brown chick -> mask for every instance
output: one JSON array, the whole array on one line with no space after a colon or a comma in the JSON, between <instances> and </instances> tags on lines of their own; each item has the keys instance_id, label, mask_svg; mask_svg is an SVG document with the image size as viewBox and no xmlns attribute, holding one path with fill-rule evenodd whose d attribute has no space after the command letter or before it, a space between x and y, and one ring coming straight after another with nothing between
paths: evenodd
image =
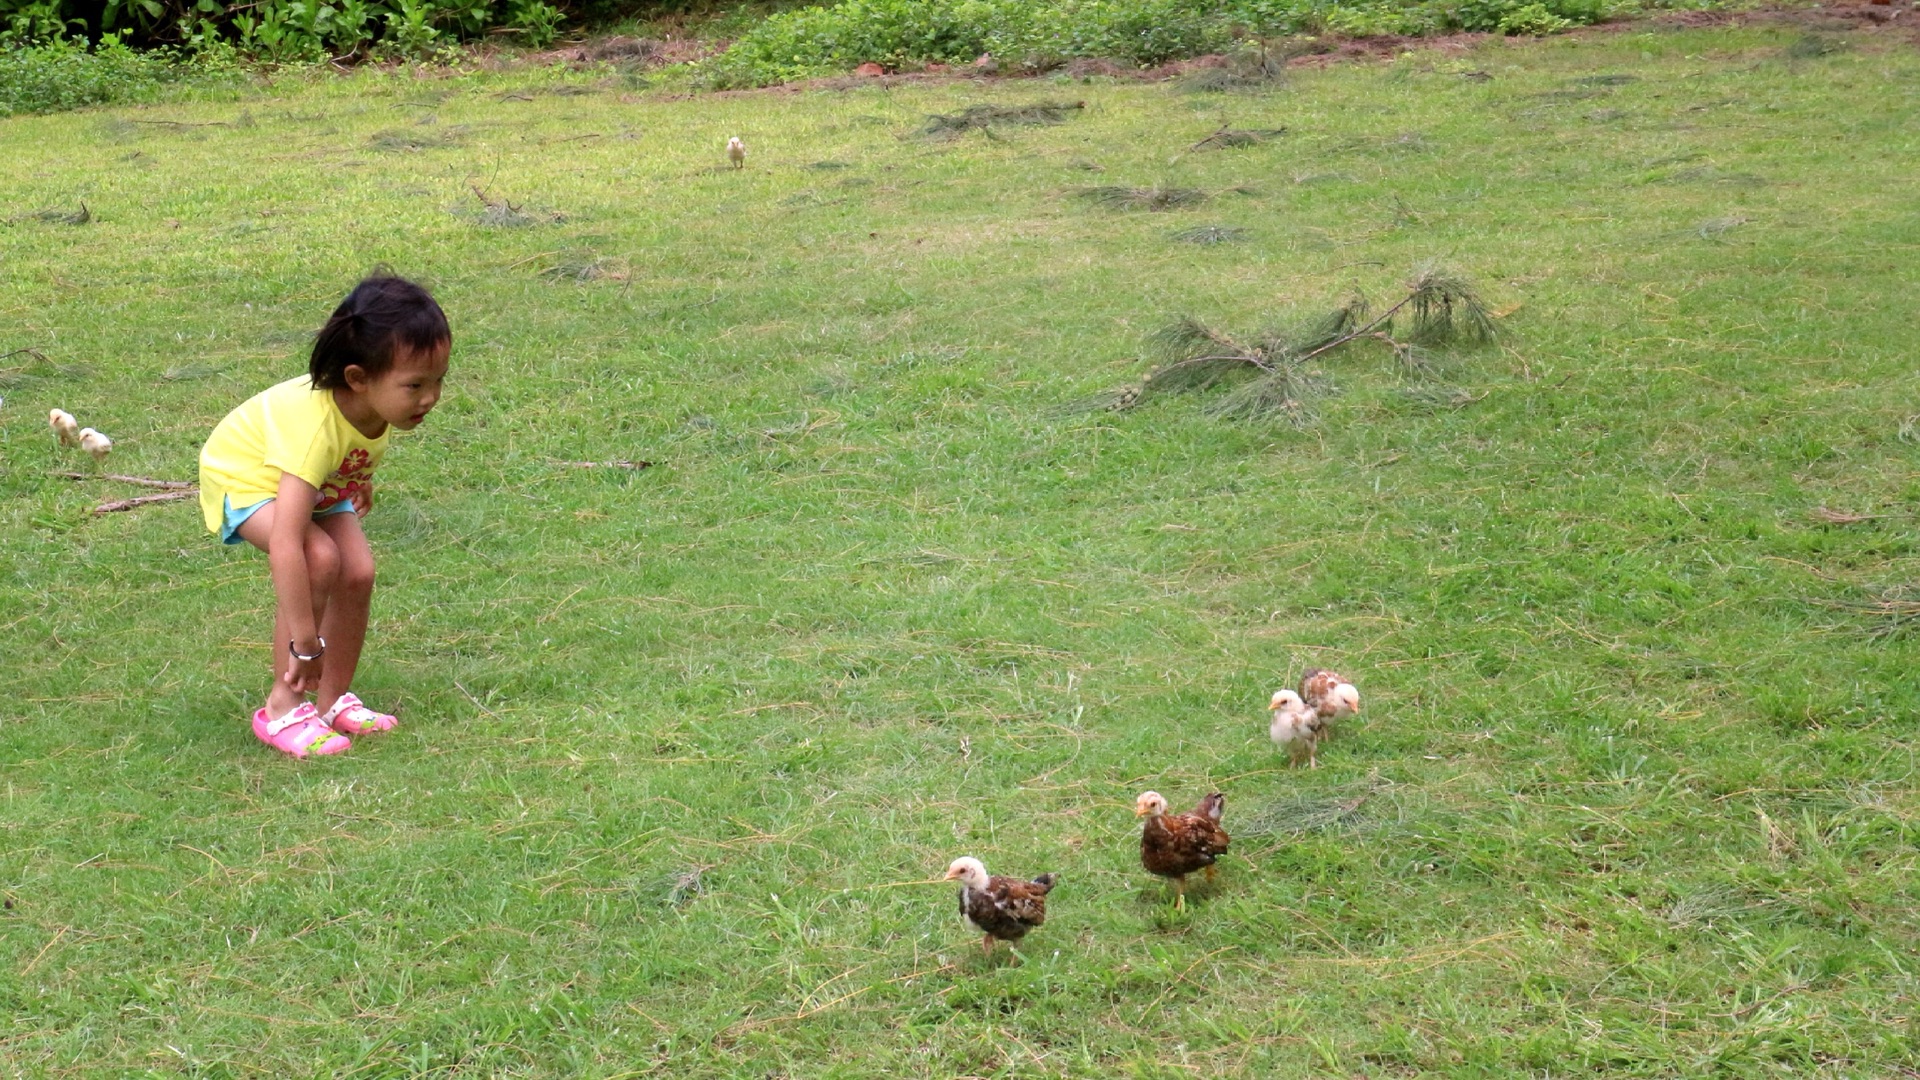
<instances>
[{"instance_id":1,"label":"brown chick","mask_svg":"<svg viewBox=\"0 0 1920 1080\"><path fill-rule=\"evenodd\" d=\"M1214 861L1228 850L1230 835L1219 825L1224 809L1224 794L1208 794L1191 813L1167 815L1167 800L1157 792L1147 791L1136 799L1136 816L1147 817L1141 836L1141 860L1144 868L1155 875L1172 878L1176 888L1176 906L1184 910L1185 875L1204 869L1210 882L1214 878Z\"/></svg>"},{"instance_id":2,"label":"brown chick","mask_svg":"<svg viewBox=\"0 0 1920 1080\"><path fill-rule=\"evenodd\" d=\"M1359 696L1356 688L1336 672L1322 669L1309 669L1303 674L1298 696L1319 716L1324 732L1322 739L1331 735L1334 722L1349 715L1357 714L1360 710Z\"/></svg>"},{"instance_id":3,"label":"brown chick","mask_svg":"<svg viewBox=\"0 0 1920 1080\"><path fill-rule=\"evenodd\" d=\"M946 880L960 880L959 910L967 924L983 935L983 949L990 956L996 940L1017 941L1030 930L1043 924L1045 919L1045 898L1058 879L1053 873L1043 874L1029 881L989 875L980 860L970 857L954 859L946 873Z\"/></svg>"}]
</instances>

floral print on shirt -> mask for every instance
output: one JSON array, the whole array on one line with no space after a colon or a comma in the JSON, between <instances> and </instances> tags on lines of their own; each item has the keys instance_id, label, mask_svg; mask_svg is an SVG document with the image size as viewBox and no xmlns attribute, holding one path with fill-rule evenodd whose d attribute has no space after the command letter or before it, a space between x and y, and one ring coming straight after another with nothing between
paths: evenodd
<instances>
[{"instance_id":1,"label":"floral print on shirt","mask_svg":"<svg viewBox=\"0 0 1920 1080\"><path fill-rule=\"evenodd\" d=\"M314 509L316 513L330 509L344 502L351 503L357 516L364 517L370 511L372 503L372 467L370 454L363 448L352 449L318 490Z\"/></svg>"}]
</instances>

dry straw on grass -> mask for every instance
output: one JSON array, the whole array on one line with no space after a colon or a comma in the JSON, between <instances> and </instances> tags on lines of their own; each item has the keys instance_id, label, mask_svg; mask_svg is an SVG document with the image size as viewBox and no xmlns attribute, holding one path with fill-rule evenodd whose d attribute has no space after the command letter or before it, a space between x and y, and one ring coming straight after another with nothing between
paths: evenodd
<instances>
[{"instance_id":1,"label":"dry straw on grass","mask_svg":"<svg viewBox=\"0 0 1920 1080\"><path fill-rule=\"evenodd\" d=\"M1115 185L1107 185L1081 189L1076 195L1099 205L1115 210L1159 212L1196 206L1207 200L1208 194L1200 189L1172 186L1131 187Z\"/></svg>"},{"instance_id":2,"label":"dry straw on grass","mask_svg":"<svg viewBox=\"0 0 1920 1080\"><path fill-rule=\"evenodd\" d=\"M1072 112L1087 107L1084 101L1072 102L1044 102L1020 106L973 105L954 114L932 114L920 134L937 137L954 138L971 131L979 131L991 135L993 127L1052 125L1064 122Z\"/></svg>"},{"instance_id":3,"label":"dry straw on grass","mask_svg":"<svg viewBox=\"0 0 1920 1080\"><path fill-rule=\"evenodd\" d=\"M1069 408L1074 411L1097 409L1126 410L1157 395L1210 389L1227 384L1233 389L1207 406L1211 415L1246 419L1285 418L1297 423L1307 420L1320 380L1309 365L1317 358L1356 341L1373 340L1386 344L1402 367L1421 369L1427 348L1461 342L1487 342L1497 335L1492 313L1468 280L1431 264L1421 268L1405 284L1405 295L1376 316L1365 296L1357 294L1330 312L1285 329L1268 331L1250 340L1237 340L1186 317L1159 331L1154 340L1168 360L1149 374L1140 385L1082 400ZM1395 337L1395 321L1404 316L1408 325L1404 337Z\"/></svg>"}]
</instances>

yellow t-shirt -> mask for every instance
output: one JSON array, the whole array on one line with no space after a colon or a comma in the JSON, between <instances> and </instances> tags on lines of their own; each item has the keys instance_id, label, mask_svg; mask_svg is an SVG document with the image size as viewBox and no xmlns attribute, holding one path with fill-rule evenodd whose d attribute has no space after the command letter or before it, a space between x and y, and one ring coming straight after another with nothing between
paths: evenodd
<instances>
[{"instance_id":1,"label":"yellow t-shirt","mask_svg":"<svg viewBox=\"0 0 1920 1080\"><path fill-rule=\"evenodd\" d=\"M200 454L201 502L206 526L218 536L224 519L224 500L239 508L277 497L281 474L290 472L316 487L315 513L350 501L358 515L365 516L372 506L372 474L384 455L391 429L370 440L343 416L330 390L314 390L309 377L302 375L266 389L233 410L213 430Z\"/></svg>"}]
</instances>

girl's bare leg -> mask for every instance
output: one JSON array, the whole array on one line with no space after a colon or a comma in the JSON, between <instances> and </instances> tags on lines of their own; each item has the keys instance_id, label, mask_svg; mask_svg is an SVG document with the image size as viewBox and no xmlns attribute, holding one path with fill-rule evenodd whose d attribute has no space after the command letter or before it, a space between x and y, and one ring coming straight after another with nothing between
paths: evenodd
<instances>
[{"instance_id":1,"label":"girl's bare leg","mask_svg":"<svg viewBox=\"0 0 1920 1080\"><path fill-rule=\"evenodd\" d=\"M326 606L325 619L317 624L328 643L316 704L323 713L332 708L339 696L349 691L365 641L375 569L372 554L357 514L344 512L316 518L316 524L332 540L339 557L339 570Z\"/></svg>"},{"instance_id":2,"label":"girl's bare leg","mask_svg":"<svg viewBox=\"0 0 1920 1080\"><path fill-rule=\"evenodd\" d=\"M331 537L316 525L309 525L304 535L305 553L316 626L325 626L326 611L339 574L340 558L337 546ZM287 648L291 632L280 614L277 602L274 635L270 648L273 664L273 681L265 704L269 717L283 716L301 703L302 695L295 692L285 679L292 660ZM277 502L270 502L250 516L238 529L238 535L264 552L268 551L272 524L278 510ZM357 641L353 649L357 655L359 647Z\"/></svg>"}]
</instances>

